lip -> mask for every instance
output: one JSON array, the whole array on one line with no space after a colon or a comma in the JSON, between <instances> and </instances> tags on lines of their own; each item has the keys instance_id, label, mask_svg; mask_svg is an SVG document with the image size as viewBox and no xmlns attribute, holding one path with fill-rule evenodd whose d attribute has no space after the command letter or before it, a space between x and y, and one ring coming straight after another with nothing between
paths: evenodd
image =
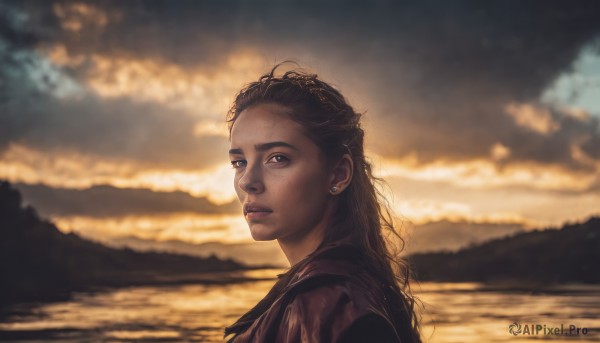
<instances>
[{"instance_id":1,"label":"lip","mask_svg":"<svg viewBox=\"0 0 600 343\"><path fill-rule=\"evenodd\" d=\"M245 217L249 219L261 219L266 217L274 211L268 207L261 204L255 203L245 203L243 207L243 212Z\"/></svg>"},{"instance_id":2,"label":"lip","mask_svg":"<svg viewBox=\"0 0 600 343\"><path fill-rule=\"evenodd\" d=\"M270 215L272 213L270 212L249 212L246 214L246 218L249 220L259 220L264 219Z\"/></svg>"}]
</instances>

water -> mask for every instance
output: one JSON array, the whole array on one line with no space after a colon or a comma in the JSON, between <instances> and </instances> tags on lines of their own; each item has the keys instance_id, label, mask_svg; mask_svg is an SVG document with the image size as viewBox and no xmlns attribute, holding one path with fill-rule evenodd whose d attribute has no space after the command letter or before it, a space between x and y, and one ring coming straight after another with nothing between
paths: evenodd
<instances>
[{"instance_id":1,"label":"water","mask_svg":"<svg viewBox=\"0 0 600 343\"><path fill-rule=\"evenodd\" d=\"M78 293L69 301L37 305L22 305L11 308L13 314L0 322L0 340L12 342L45 342L51 340L63 342L223 342L222 336L223 328L232 323L242 314L258 302L272 286L274 280L225 285L192 285L133 287L95 293ZM461 342L509 342L514 343L539 341L562 342L600 342L600 286L565 286L551 293L537 294L521 291L484 291L479 284L422 283L415 291L426 307L422 320L424 341L440 343ZM544 335L543 329L536 335L511 335L508 326L514 322L520 323L522 332L526 325L537 324L568 329L570 324L587 330L587 334L572 337ZM273 276L282 270L267 270L260 272L256 271L250 276L261 277L257 273Z\"/></svg>"}]
</instances>

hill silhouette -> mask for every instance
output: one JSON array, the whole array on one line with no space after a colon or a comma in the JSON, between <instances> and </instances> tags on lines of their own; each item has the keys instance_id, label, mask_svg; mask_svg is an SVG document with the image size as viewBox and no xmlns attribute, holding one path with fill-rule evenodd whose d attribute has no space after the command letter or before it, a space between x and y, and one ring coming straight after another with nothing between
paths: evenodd
<instances>
[{"instance_id":1,"label":"hill silhouette","mask_svg":"<svg viewBox=\"0 0 600 343\"><path fill-rule=\"evenodd\" d=\"M498 283L530 285L570 283L600 283L600 217L591 217L585 223L568 224L559 229L537 230L490 241L454 252L423 253L410 255L409 258L415 270L415 278L422 281L471 282Z\"/></svg>"},{"instance_id":2,"label":"hill silhouette","mask_svg":"<svg viewBox=\"0 0 600 343\"><path fill-rule=\"evenodd\" d=\"M0 305L17 302L61 299L67 297L73 291L103 287L124 286L142 284L156 284L192 281L209 282L229 282L244 279L239 277L209 278L198 277L203 273L255 269L260 267L250 267L229 259L220 259L214 256L204 258L157 252L142 253L127 249L116 249L107 247L97 243L85 240L74 234L63 234L50 222L41 219L32 207L23 207L20 193L5 181L0 181L0 274L2 278L0 285Z\"/></svg>"}]
</instances>

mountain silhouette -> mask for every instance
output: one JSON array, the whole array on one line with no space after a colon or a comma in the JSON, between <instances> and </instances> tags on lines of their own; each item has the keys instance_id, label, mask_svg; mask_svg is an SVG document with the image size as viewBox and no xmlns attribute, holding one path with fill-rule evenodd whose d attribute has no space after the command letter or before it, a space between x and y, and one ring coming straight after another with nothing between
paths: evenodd
<instances>
[{"instance_id":1,"label":"mountain silhouette","mask_svg":"<svg viewBox=\"0 0 600 343\"><path fill-rule=\"evenodd\" d=\"M600 217L592 217L583 223L567 224L559 229L536 230L490 241L454 252L423 253L410 255L409 259L415 271L415 278L422 281L471 282L524 284L596 283L600 283Z\"/></svg>"},{"instance_id":2,"label":"mountain silhouette","mask_svg":"<svg viewBox=\"0 0 600 343\"><path fill-rule=\"evenodd\" d=\"M101 287L125 286L143 284L163 284L188 280L219 283L244 279L240 277L199 277L202 273L235 271L260 268L247 266L230 259L220 259L213 255L206 258L175 254L151 252L143 253L127 249L114 249L83 239L72 233L66 234L61 232L50 222L41 219L33 208L29 206L23 207L20 193L5 181L0 181L0 274L2 278L0 285L0 305L17 302L45 300L56 300L66 298L72 291L85 290Z\"/></svg>"}]
</instances>

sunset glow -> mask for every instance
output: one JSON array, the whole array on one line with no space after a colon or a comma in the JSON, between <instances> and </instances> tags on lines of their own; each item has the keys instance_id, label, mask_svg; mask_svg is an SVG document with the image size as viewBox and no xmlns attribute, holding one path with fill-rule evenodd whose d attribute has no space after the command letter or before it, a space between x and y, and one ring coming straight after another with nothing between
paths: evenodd
<instances>
[{"instance_id":1,"label":"sunset glow","mask_svg":"<svg viewBox=\"0 0 600 343\"><path fill-rule=\"evenodd\" d=\"M376 175L387 181L390 204L399 219L416 226L438 221L506 224L515 223L525 229L550 226L596 214L600 211L600 101L600 60L592 42L581 41L572 46L547 48L517 57L500 48L505 42L489 43L471 42L472 34L459 27L452 34L458 44L440 46L440 39L418 29L409 37L399 37L395 29L350 33L343 22L333 25L316 22L299 30L288 28L272 31L269 20L216 20L175 7L182 18L160 21L165 14L151 7L72 2L49 4L39 10L47 16L28 13L28 8L15 6L9 26L12 31L41 36L36 40L6 41L4 53L13 64L3 72L11 86L3 126L8 128L0 139L0 177L28 190L24 200L52 218L61 230L108 242L114 237L132 236L155 241L177 240L194 244L211 241L228 243L252 241L241 213L233 213L237 201L233 186L233 172L226 153L229 145L225 117L237 92L281 61L292 60L338 87L357 110L365 112L366 150ZM90 206L84 212L66 201L76 193L86 197L99 194L108 204L124 197L122 213L106 215ZM448 68L448 61L463 61L456 56L470 56L474 63ZM555 60L548 50L564 53ZM281 70L297 67L290 62ZM234 15L226 11L215 16ZM547 60L530 56L547 56Z\"/></svg>"},{"instance_id":2,"label":"sunset glow","mask_svg":"<svg viewBox=\"0 0 600 343\"><path fill-rule=\"evenodd\" d=\"M44 52L57 66L78 67L85 63L89 65L84 83L94 92L103 97L113 98L120 97L131 97L137 101L157 103L173 109L182 109L187 113L198 117L223 120L226 111L235 92L256 75L260 74L265 65L259 55L250 51L240 51L230 56L217 66L205 67L189 70L167 62L148 59L136 59L125 57L104 56L100 54L86 55L71 55L63 45L56 45Z\"/></svg>"},{"instance_id":3,"label":"sunset glow","mask_svg":"<svg viewBox=\"0 0 600 343\"><path fill-rule=\"evenodd\" d=\"M217 241L229 244L252 241L252 239L242 216L207 216L178 214L164 217L131 217L108 219L98 219L82 217L52 218L63 232L74 232L95 240L102 241L120 237L134 237L147 240L164 241L175 240L195 244Z\"/></svg>"}]
</instances>

